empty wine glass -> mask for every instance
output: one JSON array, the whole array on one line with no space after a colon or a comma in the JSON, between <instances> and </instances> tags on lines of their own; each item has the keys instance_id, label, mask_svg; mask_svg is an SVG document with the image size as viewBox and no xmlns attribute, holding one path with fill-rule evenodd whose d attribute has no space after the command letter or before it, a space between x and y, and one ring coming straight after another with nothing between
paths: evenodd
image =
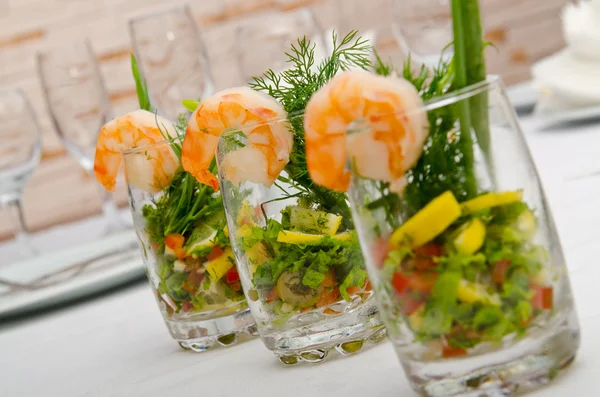
<instances>
[{"instance_id":1,"label":"empty wine glass","mask_svg":"<svg viewBox=\"0 0 600 397\"><path fill-rule=\"evenodd\" d=\"M450 45L453 39L453 34L449 0L421 0L410 2L399 0L394 0L393 5L393 29L396 40L403 51L408 54L416 61L431 67L437 66L441 57L447 60L451 58L453 53Z\"/></svg>"},{"instance_id":2,"label":"empty wine glass","mask_svg":"<svg viewBox=\"0 0 600 397\"><path fill-rule=\"evenodd\" d=\"M235 50L241 79L245 82L251 81L253 77L260 76L268 69L272 69L276 72L286 69L287 53L292 44L300 38L305 37L316 44L315 53L315 64L319 63L327 49L324 39L324 35L311 10L304 8L288 12L266 12L244 20L236 29L235 38Z\"/></svg>"},{"instance_id":3,"label":"empty wine glass","mask_svg":"<svg viewBox=\"0 0 600 397\"><path fill-rule=\"evenodd\" d=\"M68 152L75 157L83 168L93 177L93 165L97 135L104 124L111 119L111 111L107 93L99 70L97 61L88 40L69 43L37 54L38 72L46 102L53 124ZM124 224L118 212L112 195L103 189L98 189L101 195L103 212L106 219L108 232L123 229Z\"/></svg>"},{"instance_id":4,"label":"empty wine glass","mask_svg":"<svg viewBox=\"0 0 600 397\"><path fill-rule=\"evenodd\" d=\"M200 99L213 93L214 87L204 44L197 26L188 7L184 6L153 14L133 19L129 23L129 28L135 54L142 74L147 83L152 101L162 115L172 120L176 120L179 113L186 111L180 102L184 99Z\"/></svg>"},{"instance_id":5,"label":"empty wine glass","mask_svg":"<svg viewBox=\"0 0 600 397\"><path fill-rule=\"evenodd\" d=\"M28 230L24 218L22 203L23 190L28 179L39 162L42 142L38 125L35 116L29 102L23 92L19 89L0 90L0 206L8 209L14 222L14 234L24 256L33 254L35 250L29 245Z\"/></svg>"}]
</instances>

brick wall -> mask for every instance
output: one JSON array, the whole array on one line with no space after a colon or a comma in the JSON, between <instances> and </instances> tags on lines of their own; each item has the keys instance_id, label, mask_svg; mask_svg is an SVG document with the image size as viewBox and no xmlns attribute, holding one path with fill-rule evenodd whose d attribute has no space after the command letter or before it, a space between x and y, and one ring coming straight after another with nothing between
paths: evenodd
<instances>
[{"instance_id":1,"label":"brick wall","mask_svg":"<svg viewBox=\"0 0 600 397\"><path fill-rule=\"evenodd\" d=\"M30 227L35 230L99 213L100 205L95 184L66 152L52 128L42 99L40 85L35 72L34 53L48 45L54 46L83 35L89 37L101 66L115 114L136 108L135 92L131 77L128 57L131 50L126 22L129 18L186 3L182 0L0 0L0 88L21 86L31 99L43 130L44 146L41 164L28 183L24 201L27 221ZM402 55L391 32L391 0L187 0L204 35L217 89L238 83L235 63L231 62L234 43L234 26L247 15L273 10L287 11L302 6L312 7L322 27L336 26L341 29L376 29L380 35L377 45L381 54L400 62ZM529 77L529 67L535 61L552 53L563 46L559 12L568 0L482 0L486 36L496 44L496 48L488 51L490 72L501 73L509 84L525 80ZM9 236L10 228L6 215L0 211L0 239ZM116 194L118 202L126 204L125 192L122 185ZM406 13L410 16L413 11L411 4L423 0L405 0Z\"/></svg>"}]
</instances>

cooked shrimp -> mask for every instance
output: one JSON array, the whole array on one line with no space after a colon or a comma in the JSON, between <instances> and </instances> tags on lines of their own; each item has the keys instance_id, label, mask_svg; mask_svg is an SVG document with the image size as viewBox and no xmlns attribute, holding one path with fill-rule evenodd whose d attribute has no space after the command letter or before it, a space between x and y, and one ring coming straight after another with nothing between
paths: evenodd
<instances>
[{"instance_id":1,"label":"cooked shrimp","mask_svg":"<svg viewBox=\"0 0 600 397\"><path fill-rule=\"evenodd\" d=\"M210 172L209 167L214 157L220 135L227 130L235 131L236 128L247 136L247 146L225 155L221 165L225 178L236 184L246 181L261 183L269 188L288 162L293 143L293 135L287 124L285 110L275 99L246 87L238 87L222 91L203 101L192 114L188 124L182 150L182 164L184 169L196 177L199 182L211 186L216 192L219 188L217 178Z\"/></svg>"},{"instance_id":2,"label":"cooked shrimp","mask_svg":"<svg viewBox=\"0 0 600 397\"><path fill-rule=\"evenodd\" d=\"M422 103L417 91L408 81L395 77L382 77L363 71L349 71L336 76L325 86L312 96L307 106L304 121L308 171L314 182L334 190L344 191L348 188L351 173L346 170L347 155L353 165L354 171L366 178L388 181L394 191L401 191L405 183L404 175L417 161L421 154L428 132L426 115L422 110ZM346 139L346 131L354 121L359 128L362 121L369 128L349 134Z\"/></svg>"},{"instance_id":3,"label":"cooked shrimp","mask_svg":"<svg viewBox=\"0 0 600 397\"><path fill-rule=\"evenodd\" d=\"M170 136L177 136L174 126L167 120L145 110L136 110L113 120L103 126L98 136L95 155L94 170L96 178L107 190L113 191L116 183L116 178L122 163L122 152L132 148L153 144L164 140L161 130ZM169 145L158 145L150 147L127 164L127 170L126 174L128 182L141 189L151 192L158 191L166 186L179 166L179 159Z\"/></svg>"}]
</instances>

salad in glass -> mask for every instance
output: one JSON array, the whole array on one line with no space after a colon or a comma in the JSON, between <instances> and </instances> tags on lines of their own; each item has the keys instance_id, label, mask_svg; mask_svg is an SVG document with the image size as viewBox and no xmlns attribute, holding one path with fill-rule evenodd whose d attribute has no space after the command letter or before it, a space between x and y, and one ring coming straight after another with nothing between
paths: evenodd
<instances>
[{"instance_id":1,"label":"salad in glass","mask_svg":"<svg viewBox=\"0 0 600 397\"><path fill-rule=\"evenodd\" d=\"M344 354L356 353L366 342L379 342L386 333L378 316L353 223L347 196L315 185L307 174L302 115L296 114L303 110L311 94L343 68L368 64L369 48L353 31L336 44L332 55L313 71L309 64L314 61L314 47L307 39L300 39L292 48L290 57L291 69L278 74L270 71L247 87L232 88L220 92L196 105L191 117L195 122L193 130L188 129L183 145L183 167L204 185L216 186L217 178L207 167L211 164L216 151L218 174L232 243L243 287L263 342L285 364L321 361L334 349ZM186 156L195 157L195 161L186 163Z\"/></svg>"},{"instance_id":2,"label":"salad in glass","mask_svg":"<svg viewBox=\"0 0 600 397\"><path fill-rule=\"evenodd\" d=\"M307 168L314 183L338 191L348 191L356 228L383 320L413 388L422 396L509 395L543 386L572 362L579 346L579 326L564 258L533 162L499 77L486 77L481 30L477 1L452 1L455 25L454 58L446 63L443 58L434 70L413 68L409 59L401 72L379 59L373 73L354 70L337 75L311 97L304 115Z\"/></svg>"},{"instance_id":3,"label":"salad in glass","mask_svg":"<svg viewBox=\"0 0 600 397\"><path fill-rule=\"evenodd\" d=\"M164 320L172 336L183 348L201 352L217 344L227 346L235 343L239 335L255 333L254 322L246 304L229 239L222 198L211 186L201 184L182 167L182 134L188 122L183 115L176 125L154 113L151 108L144 83L139 76L135 62L132 57L133 72L137 83L141 109L116 118L105 125L98 136L94 169L97 180L110 190L114 188L116 177L123 162L130 198L130 203L135 226L150 282L155 291Z\"/></svg>"}]
</instances>

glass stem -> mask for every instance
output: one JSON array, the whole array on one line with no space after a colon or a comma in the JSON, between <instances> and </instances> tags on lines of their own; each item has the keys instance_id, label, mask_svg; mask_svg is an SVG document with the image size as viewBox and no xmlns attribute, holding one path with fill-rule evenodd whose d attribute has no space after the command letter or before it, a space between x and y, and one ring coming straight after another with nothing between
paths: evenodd
<instances>
[{"instance_id":1,"label":"glass stem","mask_svg":"<svg viewBox=\"0 0 600 397\"><path fill-rule=\"evenodd\" d=\"M21 197L20 196L4 202L4 206L7 210L12 220L15 240L23 256L31 256L37 253L31 243L27 225L26 225Z\"/></svg>"},{"instance_id":2,"label":"glass stem","mask_svg":"<svg viewBox=\"0 0 600 397\"><path fill-rule=\"evenodd\" d=\"M102 202L102 210L105 220L107 227L107 232L109 233L120 230L124 229L125 227L123 220L122 220L115 202L112 196L112 193L108 191L101 186L98 186Z\"/></svg>"}]
</instances>

